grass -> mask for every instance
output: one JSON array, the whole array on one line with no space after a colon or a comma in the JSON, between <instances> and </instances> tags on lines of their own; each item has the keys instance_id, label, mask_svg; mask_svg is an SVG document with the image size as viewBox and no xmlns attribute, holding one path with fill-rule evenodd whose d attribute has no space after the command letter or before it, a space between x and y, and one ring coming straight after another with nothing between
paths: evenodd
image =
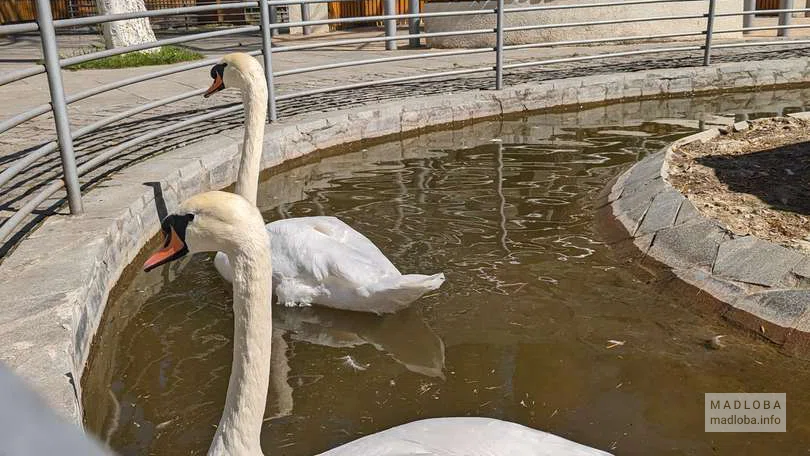
<instances>
[{"instance_id":1,"label":"grass","mask_svg":"<svg viewBox=\"0 0 810 456\"><path fill-rule=\"evenodd\" d=\"M159 50L151 53L141 52L132 52L68 66L66 69L71 70L94 69L113 69L137 67L142 66L163 65L189 61L199 60L205 57L201 54L181 47L173 46L162 46Z\"/></svg>"}]
</instances>

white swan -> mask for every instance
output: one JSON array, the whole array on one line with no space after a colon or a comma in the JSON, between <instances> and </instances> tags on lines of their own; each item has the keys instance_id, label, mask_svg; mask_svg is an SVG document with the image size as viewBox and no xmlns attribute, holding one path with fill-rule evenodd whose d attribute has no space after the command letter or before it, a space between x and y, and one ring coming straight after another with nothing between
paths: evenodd
<instances>
[{"instance_id":1,"label":"white swan","mask_svg":"<svg viewBox=\"0 0 810 456\"><path fill-rule=\"evenodd\" d=\"M272 306L266 304L271 296L272 280L270 246L261 215L255 206L240 196L223 192L208 192L193 197L181 204L178 210L164 219L161 227L165 237L164 245L145 262L144 267L147 271L190 253L210 251L222 251L233 260L234 356L223 414L208 452L210 456L248 456L261 454L260 437L268 388L272 346ZM606 453L539 431L516 424L488 418L438 418L413 422L356 440L321 454L327 456L414 456L418 455L463 456L567 456L606 455Z\"/></svg>"},{"instance_id":2,"label":"white swan","mask_svg":"<svg viewBox=\"0 0 810 456\"><path fill-rule=\"evenodd\" d=\"M444 281L443 273L431 275L411 274L403 275L370 240L337 218L329 216L284 219L267 224L266 228L272 234L273 274L276 284L274 291L280 303L290 306L316 304L344 310L371 312L379 314L397 312L427 292L439 288ZM241 89L246 118L243 149L235 192L256 204L267 103L267 88L262 68L256 59L243 53L231 53L211 69L213 84L206 93L206 97L227 87ZM228 281L232 281L232 272L227 256L218 252L214 263L218 272Z\"/></svg>"}]
</instances>

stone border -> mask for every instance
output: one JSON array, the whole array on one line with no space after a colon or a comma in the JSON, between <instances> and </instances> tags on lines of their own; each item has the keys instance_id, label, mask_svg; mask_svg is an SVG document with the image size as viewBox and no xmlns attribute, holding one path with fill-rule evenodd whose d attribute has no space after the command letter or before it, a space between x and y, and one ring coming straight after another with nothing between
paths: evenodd
<instances>
[{"instance_id":1,"label":"stone border","mask_svg":"<svg viewBox=\"0 0 810 456\"><path fill-rule=\"evenodd\" d=\"M79 425L82 421L80 378L109 294L125 268L158 231L160 199L170 208L196 193L225 187L235 180L242 131L234 131L164 154L119 172L84 195L85 216L51 216L0 265L0 310L0 360L28 380L58 413ZM483 91L426 97L287 119L267 127L261 167L269 168L320 149L457 122L463 122L510 113L621 100L739 89L751 87L810 83L810 60L788 59L778 61L722 64L716 66L657 70L582 77L514 86L501 91ZM646 161L630 174L650 176L660 169ZM649 213L640 203L633 213ZM628 202L630 193L623 194L621 199Z\"/></svg>"},{"instance_id":2,"label":"stone border","mask_svg":"<svg viewBox=\"0 0 810 456\"><path fill-rule=\"evenodd\" d=\"M757 333L795 354L802 355L801 350L810 340L810 288L810 255L750 235L736 236L718 222L701 214L688 199L668 183L668 158L676 148L697 141L706 142L722 134L721 129L714 128L680 139L658 153L648 156L618 178L608 198L614 214L628 232L634 243L643 253L669 266L680 279L708 293L728 305L719 310L723 317ZM749 128L749 122L743 121L724 127L729 131L742 131ZM790 115L810 120L810 112Z\"/></svg>"}]
</instances>

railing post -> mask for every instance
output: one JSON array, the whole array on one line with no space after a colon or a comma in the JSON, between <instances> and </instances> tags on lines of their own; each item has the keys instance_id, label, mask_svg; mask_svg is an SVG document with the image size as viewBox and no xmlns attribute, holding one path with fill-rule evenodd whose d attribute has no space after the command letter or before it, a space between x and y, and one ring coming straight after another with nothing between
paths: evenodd
<instances>
[{"instance_id":1,"label":"railing post","mask_svg":"<svg viewBox=\"0 0 810 456\"><path fill-rule=\"evenodd\" d=\"M778 18L778 26L787 26L791 25L793 16L793 12L780 12ZM794 9L794 0L780 0L779 5L779 9ZM781 28L777 30L777 36L789 37L790 33L790 28Z\"/></svg>"},{"instance_id":2,"label":"railing post","mask_svg":"<svg viewBox=\"0 0 810 456\"><path fill-rule=\"evenodd\" d=\"M270 26L271 22L270 9L266 0L259 0L262 43L262 53L268 92L268 120L272 122L277 120L277 113L273 77L272 54L272 36Z\"/></svg>"},{"instance_id":3,"label":"railing post","mask_svg":"<svg viewBox=\"0 0 810 456\"><path fill-rule=\"evenodd\" d=\"M83 210L81 198L81 189L79 184L71 133L64 91L55 32L50 4L50 0L37 0L37 22L39 27L45 64L49 86L52 107L60 151L68 202L71 214L81 214Z\"/></svg>"},{"instance_id":4,"label":"railing post","mask_svg":"<svg viewBox=\"0 0 810 456\"><path fill-rule=\"evenodd\" d=\"M277 7L273 6L269 8L269 21L271 24L275 24L279 22L278 20ZM271 36L276 36L279 34L279 30L275 28L274 27L271 31Z\"/></svg>"},{"instance_id":5,"label":"railing post","mask_svg":"<svg viewBox=\"0 0 810 456\"><path fill-rule=\"evenodd\" d=\"M709 7L707 17L707 21L706 36L704 48L704 56L703 65L706 66L710 65L711 61L711 49L714 25L716 4L716 0L709 0Z\"/></svg>"},{"instance_id":6,"label":"railing post","mask_svg":"<svg viewBox=\"0 0 810 456\"><path fill-rule=\"evenodd\" d=\"M305 22L310 20L310 4L306 3L302 3L300 6L301 10L301 19ZM303 35L310 35L312 31L312 26L303 26L302 31Z\"/></svg>"},{"instance_id":7,"label":"railing post","mask_svg":"<svg viewBox=\"0 0 810 456\"><path fill-rule=\"evenodd\" d=\"M753 27L754 18L755 14L753 14L756 10L756 0L744 0L744 12L749 12L752 14L745 14L743 17L743 28L749 28ZM747 31L743 31L743 34L749 34L753 32Z\"/></svg>"},{"instance_id":8,"label":"railing post","mask_svg":"<svg viewBox=\"0 0 810 456\"><path fill-rule=\"evenodd\" d=\"M504 0L497 0L496 25L496 44L495 48L496 58L495 70L496 74L496 90L501 90L503 87L503 56L504 34Z\"/></svg>"},{"instance_id":9,"label":"railing post","mask_svg":"<svg viewBox=\"0 0 810 456\"><path fill-rule=\"evenodd\" d=\"M416 17L409 19L409 35L416 35L420 33L420 24L421 18ZM409 8L408 12L411 14L420 14L420 0L409 0ZM409 38L409 46L414 48L420 46L420 40L417 36L417 38Z\"/></svg>"},{"instance_id":10,"label":"railing post","mask_svg":"<svg viewBox=\"0 0 810 456\"><path fill-rule=\"evenodd\" d=\"M385 37L395 37L396 33L397 23L396 19L385 19ZM383 0L384 15L396 15L396 0ZM396 41L392 40L387 40L385 46L386 50L396 50L397 46Z\"/></svg>"}]
</instances>

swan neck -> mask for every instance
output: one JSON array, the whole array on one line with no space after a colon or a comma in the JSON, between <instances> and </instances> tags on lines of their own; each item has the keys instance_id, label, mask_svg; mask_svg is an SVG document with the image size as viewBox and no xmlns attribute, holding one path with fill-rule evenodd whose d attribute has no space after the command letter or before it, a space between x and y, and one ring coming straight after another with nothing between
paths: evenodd
<instances>
[{"instance_id":1,"label":"swan neck","mask_svg":"<svg viewBox=\"0 0 810 456\"><path fill-rule=\"evenodd\" d=\"M255 74L258 72L251 72L243 76L247 82L242 90L243 103L245 107L245 124L243 148L236 186L236 192L255 205L257 198L259 175L261 167L262 147L267 111L267 86L263 74Z\"/></svg>"},{"instance_id":2,"label":"swan neck","mask_svg":"<svg viewBox=\"0 0 810 456\"><path fill-rule=\"evenodd\" d=\"M233 283L234 339L233 362L224 410L208 455L261 455L260 439L270 375L272 335L270 246L267 234L262 227L263 239L257 239L240 251L228 254L232 260L234 277Z\"/></svg>"}]
</instances>

